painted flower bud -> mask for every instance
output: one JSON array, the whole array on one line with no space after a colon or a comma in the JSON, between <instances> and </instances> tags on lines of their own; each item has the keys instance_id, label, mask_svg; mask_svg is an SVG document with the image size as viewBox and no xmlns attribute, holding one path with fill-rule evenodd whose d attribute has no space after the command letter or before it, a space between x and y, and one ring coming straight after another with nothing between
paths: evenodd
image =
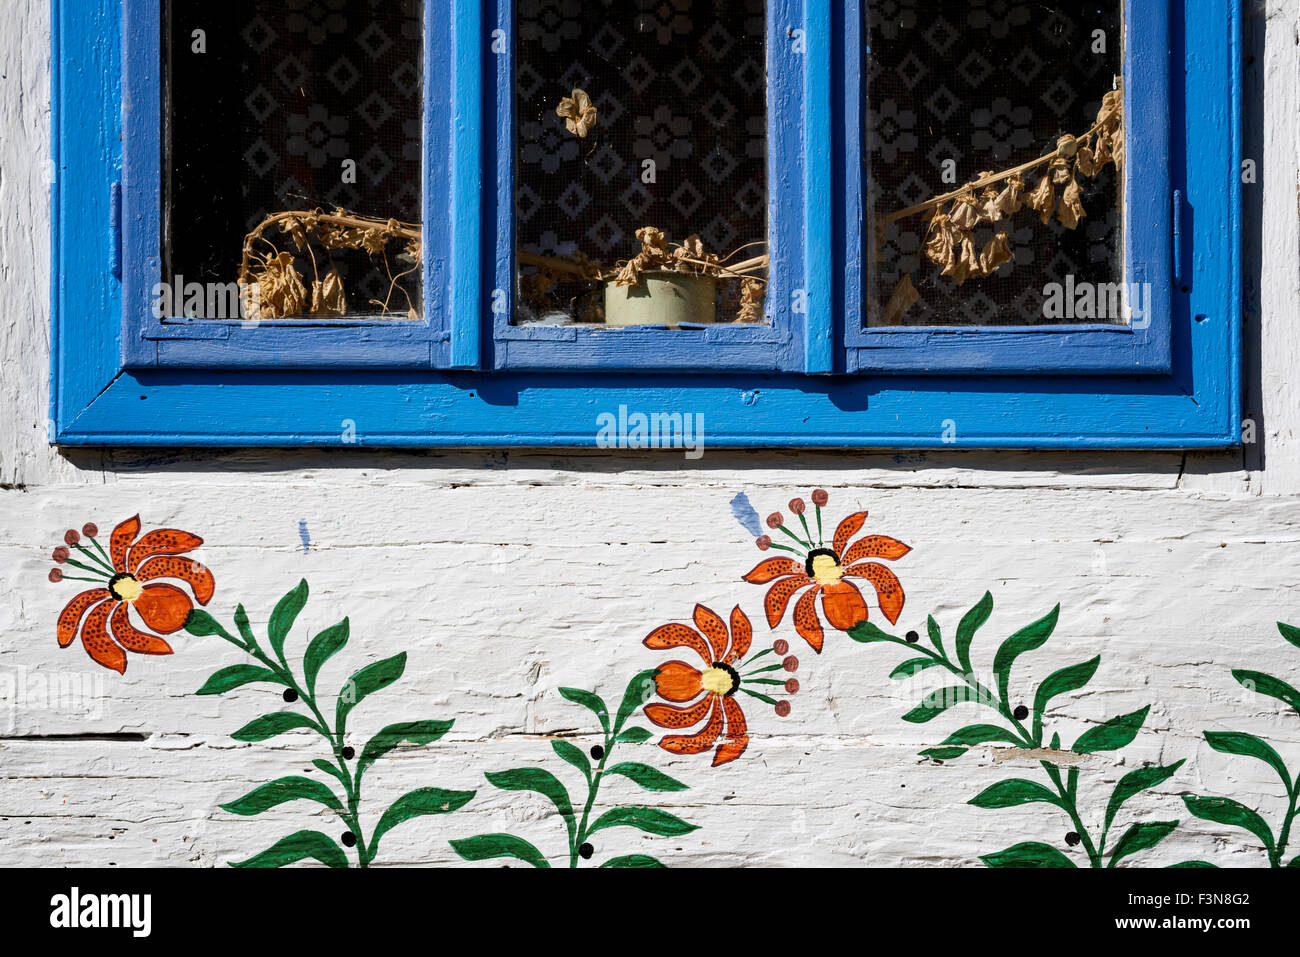
<instances>
[{"instance_id":1,"label":"painted flower bud","mask_svg":"<svg viewBox=\"0 0 1300 957\"><path fill-rule=\"evenodd\" d=\"M806 504L802 498L793 498L788 504L791 511L797 515L801 515L805 512Z\"/></svg>"},{"instance_id":2,"label":"painted flower bud","mask_svg":"<svg viewBox=\"0 0 1300 957\"><path fill-rule=\"evenodd\" d=\"M67 545L76 545L80 540L80 535L75 529L69 529L64 536L64 540Z\"/></svg>"},{"instance_id":3,"label":"painted flower bud","mask_svg":"<svg viewBox=\"0 0 1300 957\"><path fill-rule=\"evenodd\" d=\"M783 639L777 639L773 644L772 648L775 653L780 656L785 656L789 649L789 645L787 641Z\"/></svg>"},{"instance_id":4,"label":"painted flower bud","mask_svg":"<svg viewBox=\"0 0 1300 957\"><path fill-rule=\"evenodd\" d=\"M61 564L67 561L70 556L69 549L65 546L58 546L53 551L52 556L54 561Z\"/></svg>"},{"instance_id":5,"label":"painted flower bud","mask_svg":"<svg viewBox=\"0 0 1300 957\"><path fill-rule=\"evenodd\" d=\"M799 665L797 657L791 655L783 660L782 665L786 671L793 673L797 671Z\"/></svg>"},{"instance_id":6,"label":"painted flower bud","mask_svg":"<svg viewBox=\"0 0 1300 957\"><path fill-rule=\"evenodd\" d=\"M99 531L96 524L88 522L82 528L82 534L87 537L92 538L96 537Z\"/></svg>"},{"instance_id":7,"label":"painted flower bud","mask_svg":"<svg viewBox=\"0 0 1300 957\"><path fill-rule=\"evenodd\" d=\"M768 550L771 546L772 542L770 536L763 535L756 539L755 544L761 550Z\"/></svg>"},{"instance_id":8,"label":"painted flower bud","mask_svg":"<svg viewBox=\"0 0 1300 957\"><path fill-rule=\"evenodd\" d=\"M784 687L787 693L792 694L796 694L799 690L800 686L799 681L795 678L790 678L785 682Z\"/></svg>"},{"instance_id":9,"label":"painted flower bud","mask_svg":"<svg viewBox=\"0 0 1300 957\"><path fill-rule=\"evenodd\" d=\"M784 524L784 519L781 513L775 512L767 517L766 524L771 528L776 529L780 527Z\"/></svg>"},{"instance_id":10,"label":"painted flower bud","mask_svg":"<svg viewBox=\"0 0 1300 957\"><path fill-rule=\"evenodd\" d=\"M48 572L48 580L53 583L57 583L61 581L63 577L63 573L61 569L53 568Z\"/></svg>"},{"instance_id":11,"label":"painted flower bud","mask_svg":"<svg viewBox=\"0 0 1300 957\"><path fill-rule=\"evenodd\" d=\"M827 505L829 495L824 489L817 489L811 492L811 498L814 504L819 507Z\"/></svg>"},{"instance_id":12,"label":"painted flower bud","mask_svg":"<svg viewBox=\"0 0 1300 957\"><path fill-rule=\"evenodd\" d=\"M776 703L774 710L778 717L785 717L789 715L791 711L790 701L783 700Z\"/></svg>"}]
</instances>

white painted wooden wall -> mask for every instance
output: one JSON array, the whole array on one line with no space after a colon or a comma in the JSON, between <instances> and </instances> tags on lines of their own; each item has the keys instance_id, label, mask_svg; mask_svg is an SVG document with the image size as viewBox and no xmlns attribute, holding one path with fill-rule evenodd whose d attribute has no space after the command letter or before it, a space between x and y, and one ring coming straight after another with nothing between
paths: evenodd
<instances>
[{"instance_id":1,"label":"white painted wooden wall","mask_svg":"<svg viewBox=\"0 0 1300 957\"><path fill-rule=\"evenodd\" d=\"M1100 653L1104 660L1090 690L1056 709L1067 741L1091 721L1153 704L1149 725L1119 766L1104 756L1086 762L1084 804L1099 817L1109 785L1135 761L1189 759L1179 775L1133 808L1185 823L1142 863L1205 858L1227 866L1264 863L1242 834L1188 818L1178 792L1227 793L1277 819L1283 794L1264 764L1209 751L1204 729L1256 731L1300 767L1300 721L1233 682L1232 667L1258 668L1300 684L1300 654L1277 637L1274 620L1300 621L1300 238L1297 220L1299 0L1250 4L1247 155L1260 159L1261 185L1246 188L1247 410L1258 424L1260 443L1237 454L832 454L710 451L694 464L676 454L60 451L47 446L49 235L49 26L46 0L5 0L0 54L0 691L0 863L63 865L218 864L250 855L297 827L342 828L299 802L254 819L238 818L215 807L276 776L310 770L311 742L239 746L229 732L278 703L268 690L198 698L193 693L213 670L240 658L217 639L178 638L174 657L132 658L125 678L96 667L77 646L57 648L53 622L76 583L48 584L49 553L65 529L95 520L103 530L139 511L147 526L180 526L207 539L201 555L218 577L212 611L225 621L242 601L260 626L278 597L305 576L313 593L290 647L302 651L305 636L349 614L354 641L322 674L327 687L364 662L408 650L408 676L357 710L357 735L399 718L455 717L455 729L442 743L382 763L370 776L368 806L422 784L481 790L461 813L409 823L385 838L381 863L456 862L446 839L502 829L525 835L561 862L561 827L536 800L487 787L482 772L541 762L556 768L546 736L590 728L589 716L557 695L560 684L592 688L613 699L631 674L662 660L639 643L653 625L686 617L697 599L723 612L742 602L765 642L760 588L738 581L760 556L727 505L742 490L763 514L818 485L831 491L830 516L869 508L868 528L909 542L915 551L896 565L909 597L900 627L919 628L931 612L947 627L988 588L997 605L975 657L988 669L995 640L1062 603L1061 625L1047 647L1023 660L1026 679ZM915 727L898 719L913 703L887 675L901 655L832 636L820 658L799 647L801 690L787 719L753 703L750 752L724 769L654 751L647 759L691 784L690 791L654 799L702 827L684 838L642 838L628 828L604 832L596 859L642 849L672 864L976 865L977 856L1029 838L1061 846L1067 822L1043 807L981 812L964 802L1012 768L1031 778L1036 768L980 752L940 767L915 756L954 721ZM57 679L83 692L45 706L34 696ZM607 796L633 802L639 793L630 783L608 785Z\"/></svg>"}]
</instances>

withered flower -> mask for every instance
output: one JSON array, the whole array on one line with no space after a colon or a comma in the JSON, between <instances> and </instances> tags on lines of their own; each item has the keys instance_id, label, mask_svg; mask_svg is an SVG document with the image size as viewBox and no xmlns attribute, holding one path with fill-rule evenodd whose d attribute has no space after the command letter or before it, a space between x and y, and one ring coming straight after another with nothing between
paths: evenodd
<instances>
[{"instance_id":1,"label":"withered flower","mask_svg":"<svg viewBox=\"0 0 1300 957\"><path fill-rule=\"evenodd\" d=\"M1077 179L1072 178L1063 193L1058 211L1058 218L1065 227L1072 230L1076 228L1080 220L1087 215L1081 202L1081 191Z\"/></svg>"},{"instance_id":2,"label":"withered flower","mask_svg":"<svg viewBox=\"0 0 1300 957\"><path fill-rule=\"evenodd\" d=\"M1042 175L1037 186L1027 199L1027 206L1040 214L1041 220L1044 225L1049 223L1055 210L1056 202L1055 188L1052 181L1051 172Z\"/></svg>"},{"instance_id":3,"label":"withered flower","mask_svg":"<svg viewBox=\"0 0 1300 957\"><path fill-rule=\"evenodd\" d=\"M585 91L575 87L569 97L562 98L556 108L555 113L564 120L567 130L584 139L590 130L596 123L598 111Z\"/></svg>"}]
</instances>

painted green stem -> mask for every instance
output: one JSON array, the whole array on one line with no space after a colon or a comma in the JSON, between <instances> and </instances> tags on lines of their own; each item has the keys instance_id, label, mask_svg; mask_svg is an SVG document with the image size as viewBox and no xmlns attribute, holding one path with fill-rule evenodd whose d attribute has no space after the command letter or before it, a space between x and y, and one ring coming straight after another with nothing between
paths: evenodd
<instances>
[{"instance_id":1,"label":"painted green stem","mask_svg":"<svg viewBox=\"0 0 1300 957\"><path fill-rule=\"evenodd\" d=\"M619 736L627 719L625 715L605 734L603 752L591 776L587 797L579 824L572 841L570 849L570 868L576 868L580 859L579 850L586 841L591 812L594 806L603 777L606 765L612 755Z\"/></svg>"}]
</instances>

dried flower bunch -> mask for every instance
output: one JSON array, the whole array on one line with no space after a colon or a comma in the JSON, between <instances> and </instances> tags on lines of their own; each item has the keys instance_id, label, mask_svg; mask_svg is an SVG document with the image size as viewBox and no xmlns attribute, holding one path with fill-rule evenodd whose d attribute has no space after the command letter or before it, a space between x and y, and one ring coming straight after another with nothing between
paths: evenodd
<instances>
[{"instance_id":1,"label":"dried flower bunch","mask_svg":"<svg viewBox=\"0 0 1300 957\"><path fill-rule=\"evenodd\" d=\"M569 97L562 98L556 108L556 114L564 120L567 130L581 138L585 138L596 123L598 112L589 95L582 89L574 88Z\"/></svg>"},{"instance_id":2,"label":"dried flower bunch","mask_svg":"<svg viewBox=\"0 0 1300 957\"><path fill-rule=\"evenodd\" d=\"M1108 163L1122 168L1123 156L1122 78L1116 77L1115 89L1104 96L1095 124L1082 136L1063 135L1052 152L1003 172L985 171L958 189L879 219L876 225L877 249L888 223L930 211L924 249L925 256L958 284L968 279L986 278L1014 257L1008 224L1013 216L1026 207L1036 212L1045 226L1055 217L1070 231L1087 215L1081 201L1080 177L1095 178ZM900 280L885 311L885 322L897 319L919 299L909 273ZM972 231L984 224L998 229L994 236L977 250ZM1032 190L1028 189L1024 174L1041 166L1047 166Z\"/></svg>"},{"instance_id":3,"label":"dried flower bunch","mask_svg":"<svg viewBox=\"0 0 1300 957\"><path fill-rule=\"evenodd\" d=\"M238 281L246 319L274 319L303 317L341 317L347 313L347 299L341 276L331 254L331 250L361 250L380 260L390 283L386 299L370 301L386 316L391 314L390 304L395 290L401 291L407 303L406 319L420 318L408 294L398 281L418 269L422 262L421 225L356 215L340 208L329 214L317 209L309 211L282 211L270 215L245 237ZM297 250L309 254L313 272L310 294L295 266L295 253L280 249L264 234L275 225L292 238ZM402 249L395 258L407 267L395 274L388 256L389 242L400 242ZM322 273L312 241L322 247L329 266Z\"/></svg>"}]
</instances>

